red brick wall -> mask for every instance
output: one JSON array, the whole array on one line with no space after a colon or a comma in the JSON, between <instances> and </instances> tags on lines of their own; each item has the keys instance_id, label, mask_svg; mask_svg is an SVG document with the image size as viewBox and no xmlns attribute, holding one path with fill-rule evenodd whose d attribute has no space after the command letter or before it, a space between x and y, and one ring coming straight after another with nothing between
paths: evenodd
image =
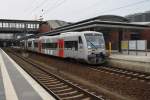
<instances>
[{"instance_id":1,"label":"red brick wall","mask_svg":"<svg viewBox=\"0 0 150 100\"><path fill-rule=\"evenodd\" d=\"M141 32L140 35L142 40L147 40L148 49L150 49L150 30L145 30Z\"/></svg>"},{"instance_id":2,"label":"red brick wall","mask_svg":"<svg viewBox=\"0 0 150 100\"><path fill-rule=\"evenodd\" d=\"M48 32L53 30L48 23L49 22L43 22L42 24L41 22L38 30L38 33L43 33Z\"/></svg>"},{"instance_id":3,"label":"red brick wall","mask_svg":"<svg viewBox=\"0 0 150 100\"><path fill-rule=\"evenodd\" d=\"M106 41L105 39L106 45L106 49L110 48L109 47L109 42L113 43L112 44L112 50L117 50L118 48L118 32L110 32L109 35L108 34Z\"/></svg>"},{"instance_id":4,"label":"red brick wall","mask_svg":"<svg viewBox=\"0 0 150 100\"><path fill-rule=\"evenodd\" d=\"M112 44L112 50L118 50L118 41L119 43L118 37L119 33L117 32L110 32L105 41L106 42L106 46L107 50L109 47L108 42L109 44L109 40ZM150 49L150 30L145 30L140 32L139 30L140 34L140 39L143 40L147 40L148 49ZM130 32L124 32L123 34L123 38L122 36L123 40L131 40L131 33L133 32L128 31Z\"/></svg>"},{"instance_id":5,"label":"red brick wall","mask_svg":"<svg viewBox=\"0 0 150 100\"><path fill-rule=\"evenodd\" d=\"M39 28L38 32L40 33L49 32L51 30L49 25L45 24L42 24Z\"/></svg>"},{"instance_id":6,"label":"red brick wall","mask_svg":"<svg viewBox=\"0 0 150 100\"><path fill-rule=\"evenodd\" d=\"M130 40L131 38L131 32L124 32L123 35L123 40Z\"/></svg>"}]
</instances>

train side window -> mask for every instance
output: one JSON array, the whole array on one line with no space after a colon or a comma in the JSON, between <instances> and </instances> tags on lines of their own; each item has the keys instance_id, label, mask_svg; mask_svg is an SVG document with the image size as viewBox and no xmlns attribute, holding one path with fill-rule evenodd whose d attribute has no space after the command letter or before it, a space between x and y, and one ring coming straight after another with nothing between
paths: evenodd
<instances>
[{"instance_id":1,"label":"train side window","mask_svg":"<svg viewBox=\"0 0 150 100\"><path fill-rule=\"evenodd\" d=\"M78 38L79 43L82 44L82 42L83 44L82 39L80 35Z\"/></svg>"},{"instance_id":2,"label":"train side window","mask_svg":"<svg viewBox=\"0 0 150 100\"><path fill-rule=\"evenodd\" d=\"M78 41L65 41L65 49L72 50L73 50L73 49L77 51L78 49Z\"/></svg>"}]
</instances>

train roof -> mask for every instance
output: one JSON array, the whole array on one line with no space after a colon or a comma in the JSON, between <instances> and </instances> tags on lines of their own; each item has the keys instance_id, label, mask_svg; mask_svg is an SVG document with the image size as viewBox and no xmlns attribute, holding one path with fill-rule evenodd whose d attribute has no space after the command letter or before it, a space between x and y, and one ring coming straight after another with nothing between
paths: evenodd
<instances>
[{"instance_id":1,"label":"train roof","mask_svg":"<svg viewBox=\"0 0 150 100\"><path fill-rule=\"evenodd\" d=\"M55 35L57 36L43 36L39 37L39 39L43 39L54 38L58 37L60 35Z\"/></svg>"},{"instance_id":2,"label":"train roof","mask_svg":"<svg viewBox=\"0 0 150 100\"><path fill-rule=\"evenodd\" d=\"M64 35L63 36L65 35L70 36L70 35L73 36L84 34L88 33L92 33L103 34L101 32L91 31L84 31L80 32L71 32L61 33L60 36Z\"/></svg>"},{"instance_id":3,"label":"train roof","mask_svg":"<svg viewBox=\"0 0 150 100\"><path fill-rule=\"evenodd\" d=\"M81 32L69 32L61 33L60 35L50 36L43 36L39 37L39 39L43 39L56 38L68 36L78 36L82 34L91 33L103 34L101 32L91 31L83 31Z\"/></svg>"},{"instance_id":4,"label":"train roof","mask_svg":"<svg viewBox=\"0 0 150 100\"><path fill-rule=\"evenodd\" d=\"M28 39L27 41L32 41L36 39L34 38L30 38L32 39Z\"/></svg>"}]
</instances>

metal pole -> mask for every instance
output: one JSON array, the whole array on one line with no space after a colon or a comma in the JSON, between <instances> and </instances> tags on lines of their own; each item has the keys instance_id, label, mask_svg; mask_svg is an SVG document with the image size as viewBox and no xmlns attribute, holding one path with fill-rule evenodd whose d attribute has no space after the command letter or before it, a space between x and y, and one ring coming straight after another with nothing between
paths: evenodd
<instances>
[{"instance_id":1,"label":"metal pole","mask_svg":"<svg viewBox=\"0 0 150 100\"><path fill-rule=\"evenodd\" d=\"M109 43L109 55L110 57L112 50L112 46L110 41Z\"/></svg>"},{"instance_id":2,"label":"metal pole","mask_svg":"<svg viewBox=\"0 0 150 100\"><path fill-rule=\"evenodd\" d=\"M145 52L146 51L145 55L147 56L147 40L145 40L145 50L146 48Z\"/></svg>"},{"instance_id":3,"label":"metal pole","mask_svg":"<svg viewBox=\"0 0 150 100\"><path fill-rule=\"evenodd\" d=\"M121 52L121 42L123 38L123 30L119 30L119 34L118 38L119 42L118 46L119 48L119 52Z\"/></svg>"},{"instance_id":4,"label":"metal pole","mask_svg":"<svg viewBox=\"0 0 150 100\"><path fill-rule=\"evenodd\" d=\"M138 50L137 45L137 39L136 41L136 56L138 55L138 51L137 48Z\"/></svg>"}]
</instances>

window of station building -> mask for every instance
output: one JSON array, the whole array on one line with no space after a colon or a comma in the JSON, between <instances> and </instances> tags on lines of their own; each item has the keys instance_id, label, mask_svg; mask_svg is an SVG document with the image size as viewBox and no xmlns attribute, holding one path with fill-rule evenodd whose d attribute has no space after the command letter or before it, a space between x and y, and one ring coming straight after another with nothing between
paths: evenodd
<instances>
[{"instance_id":1,"label":"window of station building","mask_svg":"<svg viewBox=\"0 0 150 100\"><path fill-rule=\"evenodd\" d=\"M19 25L19 23L16 23L16 28L20 28Z\"/></svg>"},{"instance_id":2,"label":"window of station building","mask_svg":"<svg viewBox=\"0 0 150 100\"><path fill-rule=\"evenodd\" d=\"M31 24L34 26L32 28L34 29L35 28L35 24Z\"/></svg>"},{"instance_id":3,"label":"window of station building","mask_svg":"<svg viewBox=\"0 0 150 100\"><path fill-rule=\"evenodd\" d=\"M33 28L33 24L30 24L30 28Z\"/></svg>"},{"instance_id":4,"label":"window of station building","mask_svg":"<svg viewBox=\"0 0 150 100\"><path fill-rule=\"evenodd\" d=\"M38 29L39 28L39 24L36 24L36 28Z\"/></svg>"},{"instance_id":5,"label":"window of station building","mask_svg":"<svg viewBox=\"0 0 150 100\"><path fill-rule=\"evenodd\" d=\"M140 40L140 34L136 32L135 32L131 34L131 40Z\"/></svg>"},{"instance_id":6,"label":"window of station building","mask_svg":"<svg viewBox=\"0 0 150 100\"><path fill-rule=\"evenodd\" d=\"M31 28L30 24L27 24L27 28Z\"/></svg>"},{"instance_id":7,"label":"window of station building","mask_svg":"<svg viewBox=\"0 0 150 100\"><path fill-rule=\"evenodd\" d=\"M22 24L20 22L19 27L20 28L22 28Z\"/></svg>"},{"instance_id":8,"label":"window of station building","mask_svg":"<svg viewBox=\"0 0 150 100\"><path fill-rule=\"evenodd\" d=\"M10 28L15 28L15 23L10 23Z\"/></svg>"},{"instance_id":9,"label":"window of station building","mask_svg":"<svg viewBox=\"0 0 150 100\"><path fill-rule=\"evenodd\" d=\"M146 13L145 16L145 21L149 22L150 20L150 13Z\"/></svg>"},{"instance_id":10,"label":"window of station building","mask_svg":"<svg viewBox=\"0 0 150 100\"><path fill-rule=\"evenodd\" d=\"M8 23L3 23L3 27L8 27Z\"/></svg>"},{"instance_id":11,"label":"window of station building","mask_svg":"<svg viewBox=\"0 0 150 100\"><path fill-rule=\"evenodd\" d=\"M2 23L0 23L0 29L2 27Z\"/></svg>"},{"instance_id":12,"label":"window of station building","mask_svg":"<svg viewBox=\"0 0 150 100\"><path fill-rule=\"evenodd\" d=\"M26 26L22 23L21 26L23 28Z\"/></svg>"},{"instance_id":13,"label":"window of station building","mask_svg":"<svg viewBox=\"0 0 150 100\"><path fill-rule=\"evenodd\" d=\"M72 50L76 50L77 52L78 48L78 41L65 41L65 49Z\"/></svg>"}]
</instances>

